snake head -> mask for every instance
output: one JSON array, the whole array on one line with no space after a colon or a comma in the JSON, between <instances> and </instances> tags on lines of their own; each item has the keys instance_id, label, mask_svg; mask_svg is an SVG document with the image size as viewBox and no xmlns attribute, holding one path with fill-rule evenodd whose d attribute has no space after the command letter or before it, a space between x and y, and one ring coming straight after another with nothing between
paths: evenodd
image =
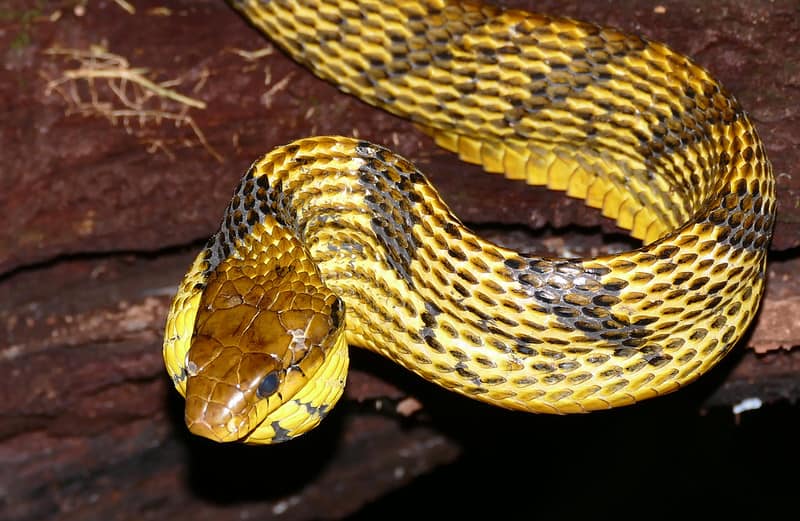
<instances>
[{"instance_id":1,"label":"snake head","mask_svg":"<svg viewBox=\"0 0 800 521\"><path fill-rule=\"evenodd\" d=\"M219 267L209 277L198 308L192 342L185 363L187 377L185 419L190 432L219 442L242 441L253 443L271 443L288 440L314 427L341 395L346 369L346 346L343 333L343 302L323 287L308 285L296 271L284 270L276 276L255 277L230 264L238 262L233 258ZM344 356L344 367L341 361L334 359Z\"/></svg>"}]
</instances>

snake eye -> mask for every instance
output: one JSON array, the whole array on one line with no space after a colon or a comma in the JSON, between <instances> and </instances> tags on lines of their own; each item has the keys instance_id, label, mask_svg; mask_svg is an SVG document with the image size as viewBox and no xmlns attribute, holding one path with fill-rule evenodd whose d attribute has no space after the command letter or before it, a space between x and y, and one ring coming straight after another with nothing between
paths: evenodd
<instances>
[{"instance_id":1,"label":"snake eye","mask_svg":"<svg viewBox=\"0 0 800 521\"><path fill-rule=\"evenodd\" d=\"M344 318L345 308L344 302L337 296L331 308L331 318L334 328L338 329Z\"/></svg>"},{"instance_id":2,"label":"snake eye","mask_svg":"<svg viewBox=\"0 0 800 521\"><path fill-rule=\"evenodd\" d=\"M280 382L279 373L276 371L272 371L263 378L257 389L256 393L259 398L266 398L275 393L278 388Z\"/></svg>"}]
</instances>

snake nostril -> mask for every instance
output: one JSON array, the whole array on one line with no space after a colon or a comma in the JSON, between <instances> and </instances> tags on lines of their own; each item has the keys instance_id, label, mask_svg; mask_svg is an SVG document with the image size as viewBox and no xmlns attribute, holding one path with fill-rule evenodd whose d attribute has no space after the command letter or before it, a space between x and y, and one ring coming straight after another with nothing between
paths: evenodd
<instances>
[{"instance_id":1,"label":"snake nostril","mask_svg":"<svg viewBox=\"0 0 800 521\"><path fill-rule=\"evenodd\" d=\"M196 365L192 360L188 360L188 352L187 355L187 359L185 365L185 372L187 376L193 376L197 375L198 371L197 363Z\"/></svg>"}]
</instances>

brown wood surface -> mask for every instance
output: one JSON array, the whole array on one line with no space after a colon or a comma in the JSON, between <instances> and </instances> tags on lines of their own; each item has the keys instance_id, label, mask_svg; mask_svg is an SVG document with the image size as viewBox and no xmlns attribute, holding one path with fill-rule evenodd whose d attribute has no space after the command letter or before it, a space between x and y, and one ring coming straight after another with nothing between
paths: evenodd
<instances>
[{"instance_id":1,"label":"brown wood surface","mask_svg":"<svg viewBox=\"0 0 800 521\"><path fill-rule=\"evenodd\" d=\"M319 430L299 441L278 447L217 446L189 437L182 425L180 402L163 372L160 347L166 307L179 279L205 238L213 232L237 180L249 163L273 146L310 134L352 134L388 145L415 161L432 179L456 213L480 233L522 249L587 254L627 243L613 226L576 201L486 175L439 150L409 124L345 96L293 63L219 0L132 1L133 14L115 1L3 1L0 7L0 291L0 519L295 519L340 518L479 445L499 447L491 463L462 478L499 480L522 460L531 471L531 487L574 479L573 469L604 467L620 426L648 435L632 436L625 450L648 455L663 464L687 455L683 448L668 450L679 428L649 432L657 424L698 425L708 413L733 418L732 407L754 397L777 411L800 397L800 339L800 174L800 103L800 20L796 0L542 1L516 1L512 4L616 26L660 40L693 57L724 82L752 115L776 170L779 202L768 289L759 318L740 348L718 369L680 393L620 411L575 418L540 417L495 410L439 390L368 354L356 353L346 398ZM581 450L570 454L567 441L581 441ZM585 431L599 441L586 444ZM789 405L786 421L798 411Z\"/></svg>"}]
</instances>

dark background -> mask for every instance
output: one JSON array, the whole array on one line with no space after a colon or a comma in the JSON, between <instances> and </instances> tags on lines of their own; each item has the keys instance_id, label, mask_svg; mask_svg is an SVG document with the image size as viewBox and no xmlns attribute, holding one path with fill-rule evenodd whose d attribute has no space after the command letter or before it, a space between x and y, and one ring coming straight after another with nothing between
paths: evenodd
<instances>
[{"instance_id":1,"label":"dark background","mask_svg":"<svg viewBox=\"0 0 800 521\"><path fill-rule=\"evenodd\" d=\"M286 58L221 1L136 1L130 13L123 1L0 1L0 321L4 332L0 344L0 520L323 519L438 515L468 518L684 518L694 514L793 513L798 464L797 429L800 364L799 288L800 204L798 109L800 8L796 0L517 2L513 4L615 26L660 40L689 55L723 81L752 115L775 167L780 208L770 259L769 287L753 329L722 365L681 392L624 409L574 417L535 416L499 410L446 393L370 354L355 351L346 397L319 429L294 442L276 447L219 446L190 436L182 424L182 404L163 371L160 351L166 307L190 261L216 226L235 185L249 163L268 149L301 136L331 133L355 135L391 146L427 172L455 212L480 234L522 250L590 255L628 243L611 224L576 201L488 176L442 152L410 125L337 92ZM139 76L205 105L157 96L134 83ZM735 415L732 408L748 398L760 398L761 408ZM111 78L89 77L98 70L117 74Z\"/></svg>"}]
</instances>

